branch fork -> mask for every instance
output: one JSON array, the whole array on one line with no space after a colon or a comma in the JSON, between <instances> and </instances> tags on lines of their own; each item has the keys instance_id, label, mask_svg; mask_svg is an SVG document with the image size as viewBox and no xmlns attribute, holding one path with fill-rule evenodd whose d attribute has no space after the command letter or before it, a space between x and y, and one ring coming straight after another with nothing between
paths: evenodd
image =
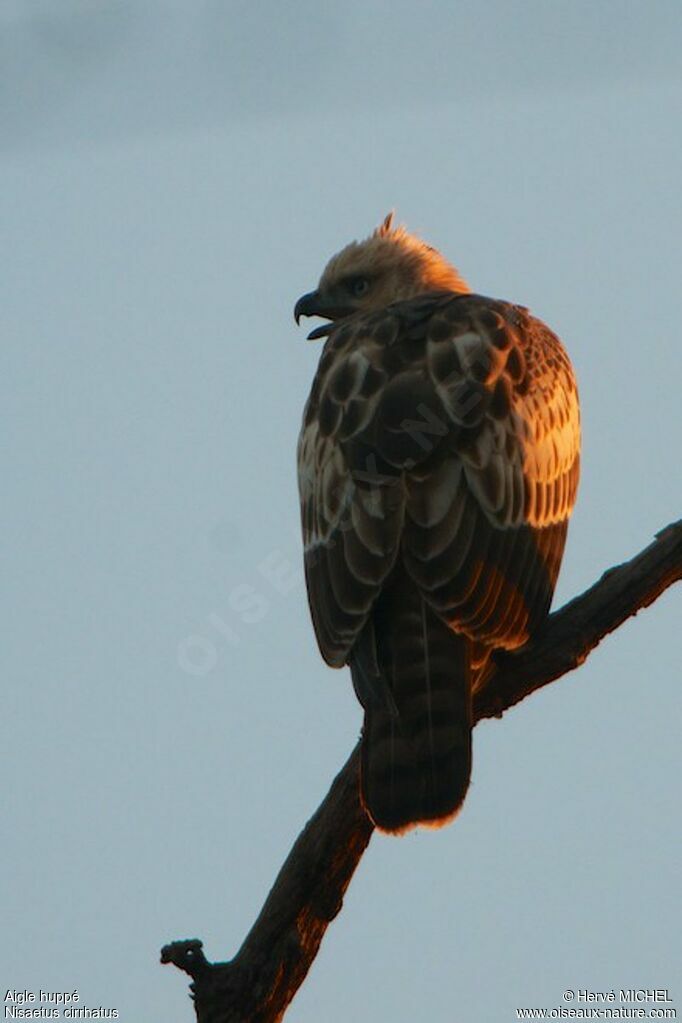
<instances>
[{"instance_id":1,"label":"branch fork","mask_svg":"<svg viewBox=\"0 0 682 1023\"><path fill-rule=\"evenodd\" d=\"M297 839L281 869L255 923L235 957L229 962L211 963L205 958L200 939L176 941L162 948L161 963L170 963L189 974L198 1023L278 1023L307 974L329 924L340 911L347 887L375 829L359 802L359 742L332 783L330 790ZM499 653L492 659L489 676L474 700L474 721L499 716L537 690L580 666L606 635L653 602L682 576L682 519L660 531L649 546L627 562L607 570L592 587L549 616L541 632L517 653Z\"/></svg>"}]
</instances>

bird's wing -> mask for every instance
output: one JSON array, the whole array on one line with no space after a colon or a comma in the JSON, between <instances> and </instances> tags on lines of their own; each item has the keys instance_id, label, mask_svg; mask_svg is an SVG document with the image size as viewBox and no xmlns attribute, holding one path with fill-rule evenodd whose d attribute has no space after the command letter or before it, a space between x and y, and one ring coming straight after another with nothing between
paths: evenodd
<instances>
[{"instance_id":1,"label":"bird's wing","mask_svg":"<svg viewBox=\"0 0 682 1023\"><path fill-rule=\"evenodd\" d=\"M329 664L343 664L362 628L385 579L399 557L428 602L455 629L490 646L518 647L547 610L555 582L578 477L579 421L576 389L570 365L558 338L521 308L477 296L426 296L391 306L379 313L354 317L333 330L322 356L305 415L299 447L299 473L309 602L320 647Z\"/></svg>"},{"instance_id":2,"label":"bird's wing","mask_svg":"<svg viewBox=\"0 0 682 1023\"><path fill-rule=\"evenodd\" d=\"M388 378L374 321L357 316L335 329L326 343L305 411L298 449L298 468L306 579L310 608L318 642L325 660L334 666L343 665L397 556L404 517L405 491L401 474L383 464L368 446L366 459L354 452L354 446L369 434Z\"/></svg>"},{"instance_id":3,"label":"bird's wing","mask_svg":"<svg viewBox=\"0 0 682 1023\"><path fill-rule=\"evenodd\" d=\"M448 433L433 448L429 471L409 474L403 548L406 567L432 607L457 630L486 645L512 649L522 644L548 611L564 547L568 519L575 500L579 471L580 426L577 390L570 362L557 336L524 309L477 296L468 296L448 302L425 323L423 361L438 399Z\"/></svg>"}]
</instances>

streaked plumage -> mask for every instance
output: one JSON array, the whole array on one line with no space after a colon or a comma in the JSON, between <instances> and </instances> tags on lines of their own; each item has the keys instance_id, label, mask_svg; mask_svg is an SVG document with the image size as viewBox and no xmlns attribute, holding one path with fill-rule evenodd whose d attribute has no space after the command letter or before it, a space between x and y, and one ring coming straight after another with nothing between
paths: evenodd
<instances>
[{"instance_id":1,"label":"streaked plumage","mask_svg":"<svg viewBox=\"0 0 682 1023\"><path fill-rule=\"evenodd\" d=\"M296 314L327 316L335 321L311 333L328 336L304 415L298 455L307 587L314 627L323 657L332 666L350 665L355 689L365 709L361 785L363 802L377 826L396 833L416 823L443 823L459 809L469 782L471 754L471 698L492 650L521 647L546 616L553 594L578 481L580 432L577 392L570 362L557 336L522 307L472 294L458 273L437 253L387 219L365 243L353 243L330 261L317 290L298 301Z\"/></svg>"}]
</instances>

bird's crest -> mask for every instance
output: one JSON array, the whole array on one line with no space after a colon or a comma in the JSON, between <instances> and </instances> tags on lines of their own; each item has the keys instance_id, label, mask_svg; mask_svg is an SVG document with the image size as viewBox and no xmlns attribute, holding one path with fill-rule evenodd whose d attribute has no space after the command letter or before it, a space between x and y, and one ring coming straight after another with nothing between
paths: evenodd
<instances>
[{"instance_id":1,"label":"bird's crest","mask_svg":"<svg viewBox=\"0 0 682 1023\"><path fill-rule=\"evenodd\" d=\"M392 209L366 240L352 242L330 259L320 279L318 291L326 292L338 287L340 282L355 275L369 275L375 280L375 286L363 308L381 308L391 303L431 291L448 290L464 293L470 289L459 273L437 250L409 232L404 225L395 222L395 213Z\"/></svg>"},{"instance_id":2,"label":"bird's crest","mask_svg":"<svg viewBox=\"0 0 682 1023\"><path fill-rule=\"evenodd\" d=\"M384 237L392 232L393 228L393 222L395 214L395 210L391 210L385 217L381 224L374 230L374 235L378 237Z\"/></svg>"}]
</instances>

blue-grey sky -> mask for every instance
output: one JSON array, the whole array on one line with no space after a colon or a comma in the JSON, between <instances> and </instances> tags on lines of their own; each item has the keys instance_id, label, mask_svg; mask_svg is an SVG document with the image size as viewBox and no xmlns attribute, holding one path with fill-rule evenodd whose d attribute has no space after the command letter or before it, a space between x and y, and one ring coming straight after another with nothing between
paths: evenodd
<instances>
[{"instance_id":1,"label":"blue-grey sky","mask_svg":"<svg viewBox=\"0 0 682 1023\"><path fill-rule=\"evenodd\" d=\"M294 455L300 416L320 352L292 322L293 301L312 287L331 252L370 231L389 209L455 262L476 291L527 304L564 338L580 379L584 430L583 478L557 595L560 604L644 545L682 509L679 317L682 149L681 9L678 0L450 3L173 0L2 0L0 7L3 288L2 402L10 421L3 453L6 604L3 685L4 820L0 983L3 987L79 991L82 1005L117 1008L124 1023L192 1020L185 976L157 965L158 948L172 938L200 935L212 960L234 955L294 839L358 737L362 717L346 673L325 668L317 652L302 582ZM670 987L682 1013L679 979L680 714L679 595L671 592L605 642L584 667L475 732L473 783L464 810L449 828L398 839L375 837L287 1019L299 1023L369 1020L506 1023L519 1007L558 1007L563 990Z\"/></svg>"}]
</instances>

